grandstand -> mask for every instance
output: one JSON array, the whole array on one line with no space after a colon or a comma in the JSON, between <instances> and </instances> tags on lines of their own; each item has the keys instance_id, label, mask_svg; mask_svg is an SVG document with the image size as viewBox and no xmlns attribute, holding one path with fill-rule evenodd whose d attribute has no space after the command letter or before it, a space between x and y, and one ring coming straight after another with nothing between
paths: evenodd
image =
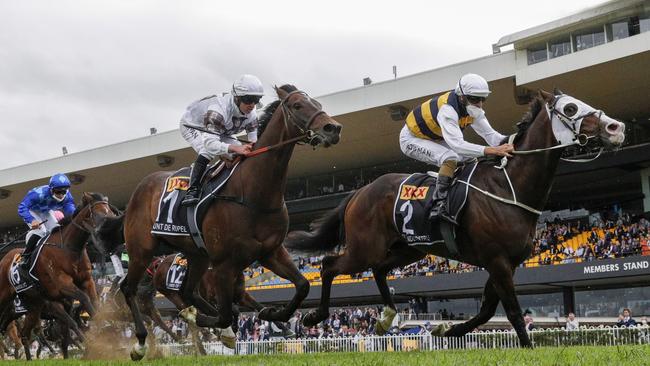
<instances>
[{"instance_id":1,"label":"grandstand","mask_svg":"<svg viewBox=\"0 0 650 366\"><path fill-rule=\"evenodd\" d=\"M522 305L541 314L563 314L571 310L581 315L616 316L622 307L635 307L638 314L650 315L649 259L647 245L647 227L636 248L627 253L599 254L599 241L619 241L617 230L639 230L640 218L650 212L650 77L646 66L650 64L650 7L646 0L609 1L598 7L503 37L493 45L494 53L484 57L387 81L321 96L317 99L344 127L342 141L333 149L312 151L310 147L297 147L290 165L290 179L286 193L292 228L305 228L314 218L334 207L351 191L384 173L421 171L427 168L404 158L396 141L405 118L402 112L452 88L462 73L475 72L488 78L493 94L485 108L489 119L497 130L510 132L527 108L517 102L532 89L557 87L602 109L628 126L626 146L618 152L605 154L592 162L581 164L561 162L554 187L539 223L539 231L548 230L547 221L570 227L568 235L558 235L545 250L540 236L536 252L517 273L515 280ZM174 170L189 164L195 156L178 131L174 130L0 171L0 226L6 234L5 242L21 230L16 208L28 188L45 183L54 172L74 173L73 192L94 191L105 193L117 207L125 207L133 189L144 176L158 170ZM483 270L429 257L426 261L427 270L416 270L414 276L393 275L388 280L402 309L412 299L425 302L431 314L442 307L467 315L476 313L487 274ZM333 303L339 305L376 304L381 300L369 272L354 276L339 276L331 293ZM281 304L293 295L293 288L273 273L256 271L248 279L248 289L262 303ZM320 268L317 260L305 264L303 272L312 284L305 306L314 306L320 297ZM594 257L575 255L584 243ZM622 211L631 217L624 225L615 224ZM158 299L159 307L171 308L165 300ZM601 217L603 225L593 223L592 217ZM477 136L471 134L469 141L477 142ZM588 42L602 36L603 42Z\"/></svg>"}]
</instances>

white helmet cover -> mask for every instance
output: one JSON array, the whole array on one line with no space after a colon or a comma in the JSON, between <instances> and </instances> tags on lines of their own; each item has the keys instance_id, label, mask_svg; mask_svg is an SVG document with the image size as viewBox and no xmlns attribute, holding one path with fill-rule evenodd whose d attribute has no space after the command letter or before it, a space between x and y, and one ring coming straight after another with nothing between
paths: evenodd
<instances>
[{"instance_id":1,"label":"white helmet cover","mask_svg":"<svg viewBox=\"0 0 650 366\"><path fill-rule=\"evenodd\" d=\"M237 79L233 84L232 92L234 96L243 96L248 95L259 96L263 96L264 92L262 83L259 78L253 75L248 74L244 74Z\"/></svg>"},{"instance_id":2,"label":"white helmet cover","mask_svg":"<svg viewBox=\"0 0 650 366\"><path fill-rule=\"evenodd\" d=\"M488 85L487 81L479 75L470 73L462 76L456 86L455 91L457 95L466 95L480 97L487 97L491 92Z\"/></svg>"}]
</instances>

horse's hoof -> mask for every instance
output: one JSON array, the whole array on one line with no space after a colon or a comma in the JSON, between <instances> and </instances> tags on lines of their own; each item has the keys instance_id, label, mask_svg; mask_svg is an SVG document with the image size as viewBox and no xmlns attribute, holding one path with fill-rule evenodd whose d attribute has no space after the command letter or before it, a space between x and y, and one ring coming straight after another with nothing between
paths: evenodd
<instances>
[{"instance_id":1,"label":"horse's hoof","mask_svg":"<svg viewBox=\"0 0 650 366\"><path fill-rule=\"evenodd\" d=\"M276 308L272 307L265 307L259 311L258 316L260 319L268 321L272 321L276 320L275 317L277 315L278 311Z\"/></svg>"},{"instance_id":2,"label":"horse's hoof","mask_svg":"<svg viewBox=\"0 0 650 366\"><path fill-rule=\"evenodd\" d=\"M184 309L179 312L179 316L189 323L193 325L197 325L196 324L197 309L193 306L191 306Z\"/></svg>"},{"instance_id":3,"label":"horse's hoof","mask_svg":"<svg viewBox=\"0 0 650 366\"><path fill-rule=\"evenodd\" d=\"M236 345L236 336L231 327L228 327L224 329L219 330L221 331L220 340L223 345L230 349L235 349Z\"/></svg>"},{"instance_id":4,"label":"horse's hoof","mask_svg":"<svg viewBox=\"0 0 650 366\"><path fill-rule=\"evenodd\" d=\"M312 311L305 315L303 319L303 325L307 327L309 327L316 326L320 321L317 314L316 313Z\"/></svg>"},{"instance_id":5,"label":"horse's hoof","mask_svg":"<svg viewBox=\"0 0 650 366\"><path fill-rule=\"evenodd\" d=\"M147 350L147 346L146 345L142 346L140 346L140 344L136 342L136 343L133 347L130 353L131 360L135 361L139 361L144 358L145 355Z\"/></svg>"},{"instance_id":6,"label":"horse's hoof","mask_svg":"<svg viewBox=\"0 0 650 366\"><path fill-rule=\"evenodd\" d=\"M380 318L377 323L376 330L377 335L383 335L390 329L394 319L396 315L396 311L389 307L384 307Z\"/></svg>"},{"instance_id":7,"label":"horse's hoof","mask_svg":"<svg viewBox=\"0 0 650 366\"><path fill-rule=\"evenodd\" d=\"M441 337L445 336L445 334L449 329L449 327L444 323L442 323L433 328L430 335L435 336Z\"/></svg>"}]
</instances>

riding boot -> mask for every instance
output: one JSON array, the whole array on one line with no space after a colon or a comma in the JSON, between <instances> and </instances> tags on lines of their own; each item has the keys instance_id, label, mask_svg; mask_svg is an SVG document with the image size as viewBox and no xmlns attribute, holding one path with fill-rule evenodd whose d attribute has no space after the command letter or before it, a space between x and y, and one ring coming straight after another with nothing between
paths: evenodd
<instances>
[{"instance_id":1,"label":"riding boot","mask_svg":"<svg viewBox=\"0 0 650 366\"><path fill-rule=\"evenodd\" d=\"M28 273L33 263L32 262L33 252L34 252L41 237L41 236L33 233L27 242L24 250L22 254L22 259L21 268L24 273Z\"/></svg>"},{"instance_id":2,"label":"riding boot","mask_svg":"<svg viewBox=\"0 0 650 366\"><path fill-rule=\"evenodd\" d=\"M186 206L194 204L199 201L200 191L200 187L201 179L205 171L206 167L210 160L202 155L199 155L194 163L193 163L190 176L190 185L183 200L181 204L182 206Z\"/></svg>"},{"instance_id":3,"label":"riding boot","mask_svg":"<svg viewBox=\"0 0 650 366\"><path fill-rule=\"evenodd\" d=\"M433 207L430 212L429 218L431 222L436 222L439 218L443 218L448 221L452 223L456 224L455 220L451 217L447 211L447 207L446 203L449 189L453 178L448 176L443 175L439 175L438 178L434 194L433 195L432 203Z\"/></svg>"}]
</instances>

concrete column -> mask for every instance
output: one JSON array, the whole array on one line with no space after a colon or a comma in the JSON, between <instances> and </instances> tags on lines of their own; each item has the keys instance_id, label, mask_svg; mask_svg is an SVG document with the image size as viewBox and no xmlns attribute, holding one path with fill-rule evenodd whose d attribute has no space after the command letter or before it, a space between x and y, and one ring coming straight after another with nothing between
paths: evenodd
<instances>
[{"instance_id":1,"label":"concrete column","mask_svg":"<svg viewBox=\"0 0 650 366\"><path fill-rule=\"evenodd\" d=\"M575 292L573 287L565 287L564 286L563 291L564 314L560 314L560 317L565 316L570 312L574 312L575 314Z\"/></svg>"},{"instance_id":2,"label":"concrete column","mask_svg":"<svg viewBox=\"0 0 650 366\"><path fill-rule=\"evenodd\" d=\"M644 196L643 202L644 212L650 212L650 168L647 168L640 171L642 187L642 192Z\"/></svg>"}]
</instances>

